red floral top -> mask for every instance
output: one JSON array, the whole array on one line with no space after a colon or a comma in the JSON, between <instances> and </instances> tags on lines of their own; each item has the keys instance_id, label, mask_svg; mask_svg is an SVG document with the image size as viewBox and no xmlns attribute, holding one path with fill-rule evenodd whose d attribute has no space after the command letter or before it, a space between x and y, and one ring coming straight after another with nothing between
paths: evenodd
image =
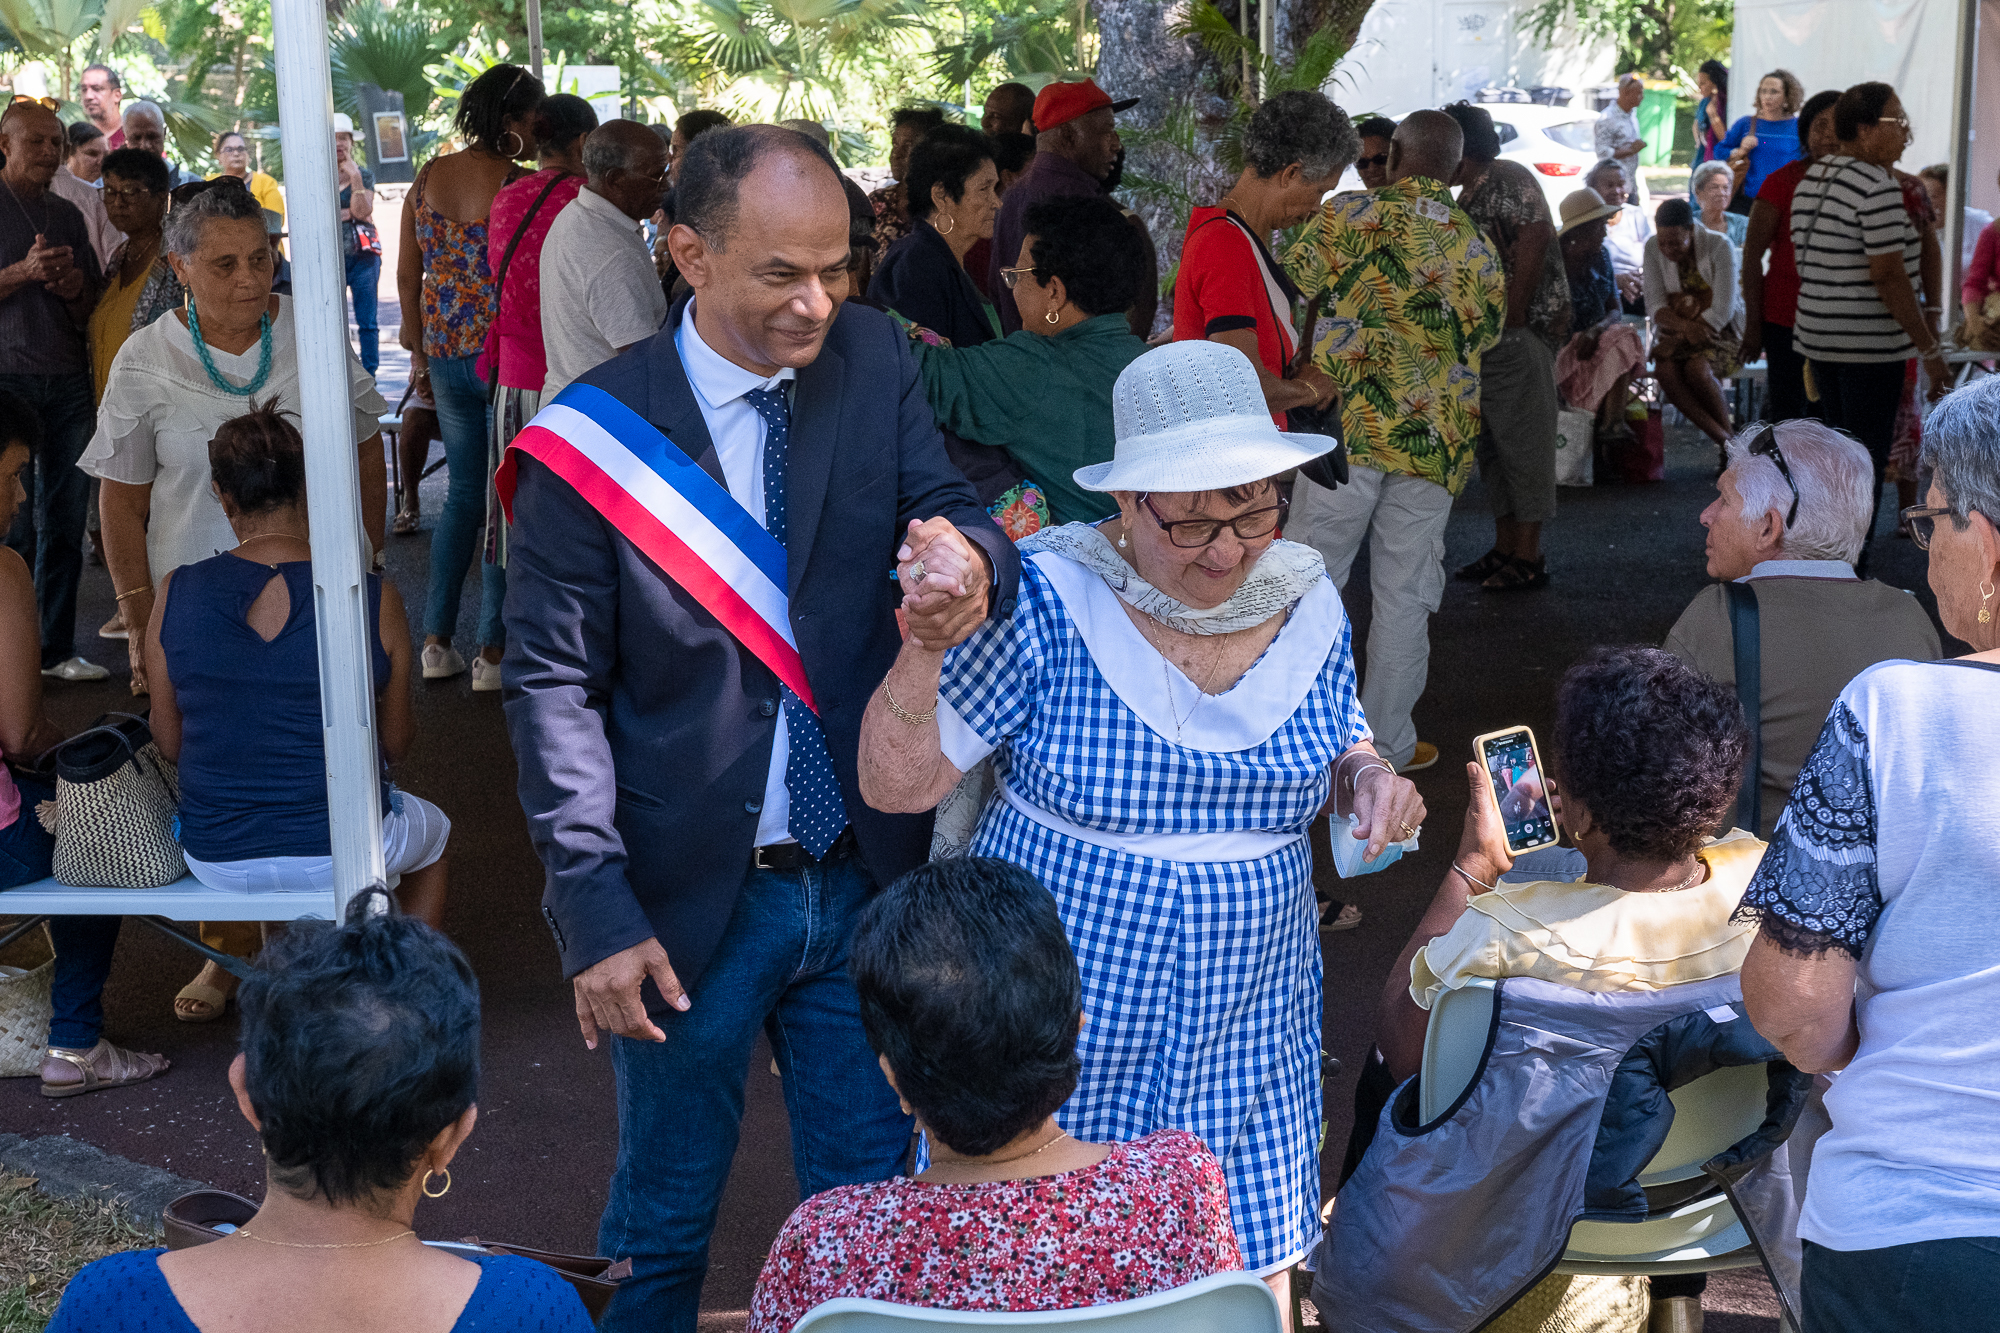
<instances>
[{"instance_id":1,"label":"red floral top","mask_svg":"<svg viewBox=\"0 0 2000 1333\"><path fill-rule=\"evenodd\" d=\"M1197 1136L1184 1130L1165 1130L1116 1146L1100 1164L1071 1172L1017 1181L960 1185L926 1183L907 1178L836 1188L810 1198L795 1211L775 1241L753 1297L746 1333L786 1333L816 1305L837 1297L862 1297L921 1307L989 1311L1038 1311L1077 1308L1134 1299L1243 1267L1220 1165Z\"/></svg>"}]
</instances>

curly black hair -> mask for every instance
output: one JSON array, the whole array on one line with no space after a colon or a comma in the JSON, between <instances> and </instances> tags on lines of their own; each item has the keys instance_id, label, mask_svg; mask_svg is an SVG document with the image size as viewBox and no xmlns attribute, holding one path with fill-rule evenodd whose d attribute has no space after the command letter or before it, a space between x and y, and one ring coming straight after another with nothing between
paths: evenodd
<instances>
[{"instance_id":1,"label":"curly black hair","mask_svg":"<svg viewBox=\"0 0 2000 1333\"><path fill-rule=\"evenodd\" d=\"M1721 826L1740 788L1748 739L1744 716L1734 692L1665 651L1644 646L1601 647L1568 670L1558 690L1554 739L1562 794L1583 804L1620 856L1671 861L1690 855Z\"/></svg>"},{"instance_id":2,"label":"curly black hair","mask_svg":"<svg viewBox=\"0 0 2000 1333\"><path fill-rule=\"evenodd\" d=\"M507 121L534 111L547 95L544 86L530 71L518 66L502 63L491 66L463 90L452 123L470 142L501 153L500 145L508 136ZM516 143L523 156L527 147L526 143Z\"/></svg>"},{"instance_id":3,"label":"curly black hair","mask_svg":"<svg viewBox=\"0 0 2000 1333\"><path fill-rule=\"evenodd\" d=\"M1048 199L1030 206L1024 216L1025 233L1033 239L1029 252L1034 264L1034 276L1045 284L1051 276L1063 279L1070 300L1088 316L1124 312L1135 300L1143 257L1136 244L1130 223L1118 206L1105 196L1073 196Z\"/></svg>"},{"instance_id":4,"label":"curly black hair","mask_svg":"<svg viewBox=\"0 0 2000 1333\"><path fill-rule=\"evenodd\" d=\"M992 140L978 129L956 124L943 124L925 134L911 153L905 179L908 214L914 218L928 218L934 210L932 186L942 185L946 195L955 203L963 200L968 180L978 172L982 164L993 161L995 152Z\"/></svg>"}]
</instances>

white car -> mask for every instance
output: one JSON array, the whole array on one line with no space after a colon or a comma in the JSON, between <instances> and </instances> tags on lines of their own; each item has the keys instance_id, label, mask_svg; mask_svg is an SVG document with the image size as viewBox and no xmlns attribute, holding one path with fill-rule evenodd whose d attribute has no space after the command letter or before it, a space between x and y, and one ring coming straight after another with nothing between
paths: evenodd
<instances>
[{"instance_id":1,"label":"white car","mask_svg":"<svg viewBox=\"0 0 2000 1333\"><path fill-rule=\"evenodd\" d=\"M1481 103L1493 118L1501 146L1500 158L1523 164L1538 181L1548 202L1552 219L1558 219L1562 198L1585 186L1584 176L1598 159L1593 140L1598 113L1584 108L1511 103ZM1351 167L1343 176L1337 190L1343 192L1362 188L1358 177ZM1638 206L1650 216L1650 201L1642 175Z\"/></svg>"}]
</instances>

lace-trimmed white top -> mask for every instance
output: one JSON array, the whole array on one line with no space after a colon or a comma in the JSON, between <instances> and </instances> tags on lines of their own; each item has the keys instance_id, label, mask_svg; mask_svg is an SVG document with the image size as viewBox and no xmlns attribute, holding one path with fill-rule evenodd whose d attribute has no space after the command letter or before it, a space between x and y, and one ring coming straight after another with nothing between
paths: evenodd
<instances>
[{"instance_id":1,"label":"lace-trimmed white top","mask_svg":"<svg viewBox=\"0 0 2000 1333\"><path fill-rule=\"evenodd\" d=\"M249 410L252 399L223 392L211 383L199 360L189 332L177 314L167 314L129 337L113 362L99 410L96 432L78 464L86 473L107 480L152 487L147 542L150 571L155 584L174 569L231 548L237 543L210 486L208 443L222 423ZM281 295L273 326L272 375L254 399L259 403L273 399L296 420L301 409L295 332L290 299ZM376 433L387 405L350 346L347 359L355 444ZM216 370L233 383L248 384L257 372L261 349L254 343L240 356L209 348Z\"/></svg>"}]
</instances>

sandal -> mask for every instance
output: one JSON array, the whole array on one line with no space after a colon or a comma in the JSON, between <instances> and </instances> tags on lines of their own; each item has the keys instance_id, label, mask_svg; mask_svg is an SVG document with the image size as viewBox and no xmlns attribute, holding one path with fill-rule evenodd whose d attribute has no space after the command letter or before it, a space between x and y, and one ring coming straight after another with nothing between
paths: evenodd
<instances>
[{"instance_id":1,"label":"sandal","mask_svg":"<svg viewBox=\"0 0 2000 1333\"><path fill-rule=\"evenodd\" d=\"M405 506L399 506L393 521L392 532L397 535L411 535L420 531L420 510L417 504L413 502Z\"/></svg>"},{"instance_id":2,"label":"sandal","mask_svg":"<svg viewBox=\"0 0 2000 1333\"><path fill-rule=\"evenodd\" d=\"M1513 558L1494 548L1475 561L1461 567L1455 571L1454 578L1462 580L1483 582L1503 568Z\"/></svg>"},{"instance_id":3,"label":"sandal","mask_svg":"<svg viewBox=\"0 0 2000 1333\"><path fill-rule=\"evenodd\" d=\"M1508 557L1505 564L1490 577L1482 582L1482 588L1490 590L1525 590L1546 587L1550 581L1546 566L1546 556L1531 562L1515 557Z\"/></svg>"},{"instance_id":4,"label":"sandal","mask_svg":"<svg viewBox=\"0 0 2000 1333\"><path fill-rule=\"evenodd\" d=\"M100 1039L88 1052L80 1052L51 1046L45 1049L47 1060L66 1063L81 1071L81 1080L52 1082L44 1076L41 1086L42 1096L49 1098L65 1098L149 1081L171 1068L171 1061L164 1056L126 1051ZM94 1063L101 1057L106 1071L102 1074Z\"/></svg>"},{"instance_id":5,"label":"sandal","mask_svg":"<svg viewBox=\"0 0 2000 1333\"><path fill-rule=\"evenodd\" d=\"M1363 914L1358 906L1351 904L1340 904L1328 903L1322 914L1319 928L1322 935L1346 931L1356 928L1361 923Z\"/></svg>"},{"instance_id":6,"label":"sandal","mask_svg":"<svg viewBox=\"0 0 2000 1333\"><path fill-rule=\"evenodd\" d=\"M176 995L174 1001L174 1017L181 1022L198 1024L216 1021L224 1016L234 996L234 991L225 991L196 981L184 986ZM203 1006L198 1013L192 1006Z\"/></svg>"}]
</instances>

